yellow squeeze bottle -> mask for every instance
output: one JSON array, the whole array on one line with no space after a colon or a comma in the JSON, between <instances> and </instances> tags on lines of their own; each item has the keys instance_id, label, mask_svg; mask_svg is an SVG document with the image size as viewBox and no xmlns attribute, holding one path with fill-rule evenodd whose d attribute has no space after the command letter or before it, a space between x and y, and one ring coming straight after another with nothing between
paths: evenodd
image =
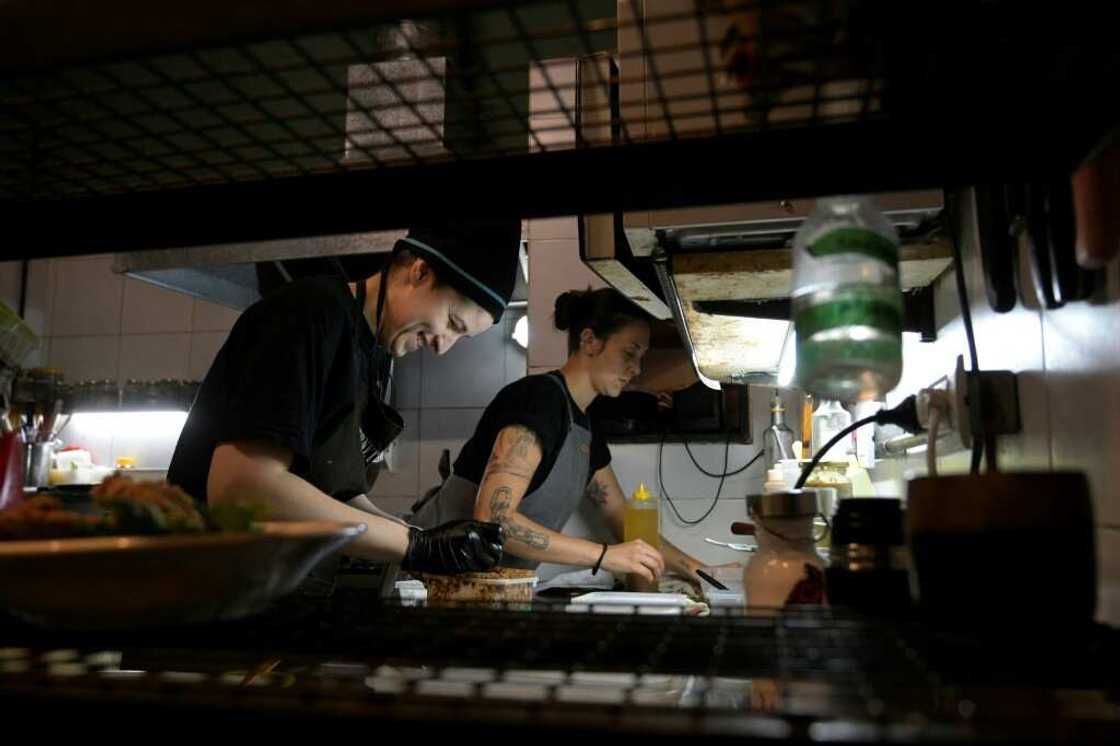
<instances>
[{"instance_id":1,"label":"yellow squeeze bottle","mask_svg":"<svg viewBox=\"0 0 1120 746\"><path fill-rule=\"evenodd\" d=\"M626 504L624 516L624 538L627 542L640 539L656 549L660 549L661 544L660 539L659 520L660 514L658 498L647 489L644 483L640 483Z\"/></svg>"}]
</instances>

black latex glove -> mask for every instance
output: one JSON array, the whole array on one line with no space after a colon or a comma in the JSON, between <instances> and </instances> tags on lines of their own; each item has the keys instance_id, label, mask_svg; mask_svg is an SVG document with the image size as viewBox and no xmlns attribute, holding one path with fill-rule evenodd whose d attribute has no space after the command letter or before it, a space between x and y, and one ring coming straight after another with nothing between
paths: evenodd
<instances>
[{"instance_id":1,"label":"black latex glove","mask_svg":"<svg viewBox=\"0 0 1120 746\"><path fill-rule=\"evenodd\" d=\"M410 528L408 547L401 565L403 570L440 574L450 574L486 571L496 566L502 557L502 530L500 524L465 520L448 522L429 530Z\"/></svg>"}]
</instances>

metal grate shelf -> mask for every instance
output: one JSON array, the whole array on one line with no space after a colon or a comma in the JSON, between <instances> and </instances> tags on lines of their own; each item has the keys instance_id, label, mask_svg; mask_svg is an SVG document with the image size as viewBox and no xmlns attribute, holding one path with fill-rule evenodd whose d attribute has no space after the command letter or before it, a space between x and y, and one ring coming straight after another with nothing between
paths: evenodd
<instances>
[{"instance_id":1,"label":"metal grate shelf","mask_svg":"<svg viewBox=\"0 0 1120 746\"><path fill-rule=\"evenodd\" d=\"M332 24L328 14L307 32L242 36L241 40L76 61L56 50L63 63L27 68L0 64L0 205L16 227L55 237L63 248L84 251L275 238L403 227L433 210L470 215L499 210L529 216L806 196L846 189L865 191L932 186L1070 169L1120 118L1117 105L1096 94L1120 68L1120 53L1104 42L1088 8L1073 17L1005 2L903 8L880 0L622 0L538 0L522 3L440 3L415 17ZM184 212L210 217L203 226L165 228ZM290 210L322 215L278 218Z\"/></svg>"}]
</instances>

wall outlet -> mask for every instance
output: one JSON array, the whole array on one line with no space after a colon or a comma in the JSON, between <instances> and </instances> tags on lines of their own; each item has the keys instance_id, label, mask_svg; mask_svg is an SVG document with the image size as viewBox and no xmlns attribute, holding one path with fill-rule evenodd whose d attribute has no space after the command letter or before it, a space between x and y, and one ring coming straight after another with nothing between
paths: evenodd
<instances>
[{"instance_id":1,"label":"wall outlet","mask_svg":"<svg viewBox=\"0 0 1120 746\"><path fill-rule=\"evenodd\" d=\"M1022 428L1016 374L1010 371L965 371L963 356L958 356L956 372L954 377L953 424L961 439L962 444L966 449L972 446L973 435L978 429L988 436L1010 434L1020 432ZM982 412L977 409L977 404L981 405Z\"/></svg>"}]
</instances>

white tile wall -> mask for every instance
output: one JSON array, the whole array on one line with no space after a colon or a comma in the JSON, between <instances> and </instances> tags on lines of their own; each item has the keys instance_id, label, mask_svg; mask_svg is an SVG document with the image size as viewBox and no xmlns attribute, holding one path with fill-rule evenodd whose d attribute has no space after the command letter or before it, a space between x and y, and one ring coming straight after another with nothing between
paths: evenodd
<instances>
[{"instance_id":1,"label":"white tile wall","mask_svg":"<svg viewBox=\"0 0 1120 746\"><path fill-rule=\"evenodd\" d=\"M201 379L238 316L236 311L113 273L110 255L33 260L29 267L25 320L41 338L40 351L27 359L24 366L49 365L60 368L69 381L97 378L143 379L165 377ZM0 262L0 299L17 309L19 300L20 262Z\"/></svg>"},{"instance_id":2,"label":"white tile wall","mask_svg":"<svg viewBox=\"0 0 1120 746\"><path fill-rule=\"evenodd\" d=\"M42 337L50 336L50 316L53 302L56 272L54 260L32 260L29 267L27 297L27 304L25 319L31 328Z\"/></svg>"},{"instance_id":3,"label":"white tile wall","mask_svg":"<svg viewBox=\"0 0 1120 746\"><path fill-rule=\"evenodd\" d=\"M129 334L121 336L119 379L123 381L133 380L144 381L149 380L172 379L184 380L190 378L189 362L191 349L191 333L175 333L173 334Z\"/></svg>"},{"instance_id":4,"label":"white tile wall","mask_svg":"<svg viewBox=\"0 0 1120 746\"><path fill-rule=\"evenodd\" d=\"M51 336L104 335L119 335L121 330L124 284L123 278L111 272L112 259L109 255L89 258L69 258L56 261L55 268L54 298L52 307L50 331Z\"/></svg>"},{"instance_id":5,"label":"white tile wall","mask_svg":"<svg viewBox=\"0 0 1120 746\"><path fill-rule=\"evenodd\" d=\"M200 381L204 378L218 352L228 337L228 332L195 332L190 335L190 342L187 375L187 379Z\"/></svg>"},{"instance_id":6,"label":"white tile wall","mask_svg":"<svg viewBox=\"0 0 1120 746\"><path fill-rule=\"evenodd\" d=\"M124 279L124 301L121 331L125 334L188 332L192 330L192 313L195 302L191 297L179 292L168 290L143 281L132 279Z\"/></svg>"},{"instance_id":7,"label":"white tile wall","mask_svg":"<svg viewBox=\"0 0 1120 746\"><path fill-rule=\"evenodd\" d=\"M1120 453L1120 305L1120 266L1114 263L1108 271L1110 304L1076 303L1044 314L1046 375L1045 380L1049 400L1051 457L1054 468L1083 470L1088 474L1095 499L1097 523L1120 526L1120 488L1113 459L1101 455Z\"/></svg>"},{"instance_id":8,"label":"white tile wall","mask_svg":"<svg viewBox=\"0 0 1120 746\"><path fill-rule=\"evenodd\" d=\"M190 329L195 332L212 331L229 331L239 316L240 312L230 308L198 299L193 299L192 318Z\"/></svg>"},{"instance_id":9,"label":"white tile wall","mask_svg":"<svg viewBox=\"0 0 1120 746\"><path fill-rule=\"evenodd\" d=\"M533 367L558 368L567 358L567 335L554 328L554 306L556 297L566 290L604 287L605 283L579 260L578 240L575 236L576 218L565 218L560 221L530 221L528 250L530 266L529 310L530 328L529 365ZM538 231L543 231L541 223L548 223L546 236L570 231L571 237L539 239L534 237Z\"/></svg>"},{"instance_id":10,"label":"white tile wall","mask_svg":"<svg viewBox=\"0 0 1120 746\"><path fill-rule=\"evenodd\" d=\"M119 335L66 336L52 337L49 348L49 366L63 371L68 381L117 379L119 370L121 339Z\"/></svg>"}]
</instances>

